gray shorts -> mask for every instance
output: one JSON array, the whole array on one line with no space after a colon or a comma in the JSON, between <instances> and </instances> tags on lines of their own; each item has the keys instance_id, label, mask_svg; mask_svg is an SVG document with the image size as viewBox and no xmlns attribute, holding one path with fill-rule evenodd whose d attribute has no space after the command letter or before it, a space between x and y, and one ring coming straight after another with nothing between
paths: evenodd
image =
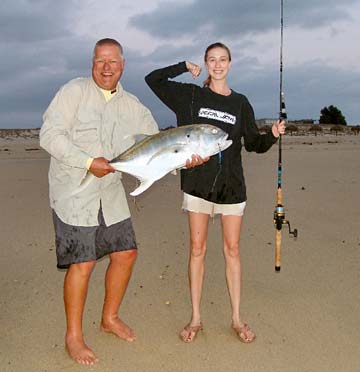
<instances>
[{"instance_id":1,"label":"gray shorts","mask_svg":"<svg viewBox=\"0 0 360 372\"><path fill-rule=\"evenodd\" d=\"M137 249L135 234L130 218L110 226L106 226L103 216L101 207L98 214L99 226L92 226L90 227L69 225L60 220L60 219L53 210L53 219L55 230L55 237L57 261L57 267L61 269L67 268L72 264L97 260L108 254L115 252Z\"/></svg>"}]
</instances>

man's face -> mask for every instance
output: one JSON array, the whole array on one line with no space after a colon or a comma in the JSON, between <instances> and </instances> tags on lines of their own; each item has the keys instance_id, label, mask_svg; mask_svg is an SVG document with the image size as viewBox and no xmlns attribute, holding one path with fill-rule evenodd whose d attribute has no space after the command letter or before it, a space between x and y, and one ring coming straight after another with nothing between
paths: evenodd
<instances>
[{"instance_id":1,"label":"man's face","mask_svg":"<svg viewBox=\"0 0 360 372\"><path fill-rule=\"evenodd\" d=\"M124 69L125 60L123 58L120 49L115 45L109 44L105 44L97 47L96 46L93 59L92 74L94 80L99 87L106 90L111 90L115 89Z\"/></svg>"}]
</instances>

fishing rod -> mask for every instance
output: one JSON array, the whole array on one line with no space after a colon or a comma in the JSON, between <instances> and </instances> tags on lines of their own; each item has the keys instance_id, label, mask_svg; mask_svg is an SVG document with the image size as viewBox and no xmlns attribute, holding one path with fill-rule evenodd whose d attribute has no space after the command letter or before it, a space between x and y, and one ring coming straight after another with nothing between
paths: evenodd
<instances>
[{"instance_id":1,"label":"fishing rod","mask_svg":"<svg viewBox=\"0 0 360 372\"><path fill-rule=\"evenodd\" d=\"M290 223L289 221L285 219L285 210L282 201L282 136L280 133L278 143L278 169L277 192L277 203L274 212L274 216L273 220L276 230L275 259L275 271L279 272L281 268L281 250L282 228L283 225L288 225L289 232L295 239L297 236L297 229L291 230ZM283 0L281 0L281 5L280 28L281 32L280 53L280 95L279 99L280 103L279 120L282 121L286 121L287 117L286 109L285 104L285 98L283 90L283 20Z\"/></svg>"}]
</instances>

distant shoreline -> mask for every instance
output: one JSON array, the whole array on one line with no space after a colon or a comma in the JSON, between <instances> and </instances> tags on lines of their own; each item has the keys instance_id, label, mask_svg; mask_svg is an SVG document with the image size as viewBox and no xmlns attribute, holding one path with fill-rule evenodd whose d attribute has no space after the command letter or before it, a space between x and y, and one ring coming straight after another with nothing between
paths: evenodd
<instances>
[{"instance_id":1,"label":"distant shoreline","mask_svg":"<svg viewBox=\"0 0 360 372\"><path fill-rule=\"evenodd\" d=\"M31 139L39 139L40 128L31 128L25 129L17 128L9 129L11 128L5 129L0 129L0 139L12 139L16 138ZM301 137L303 136L320 137L325 135L328 136L330 135L335 137L340 136L350 136L357 135L356 133L351 131L351 127L357 127L348 125L344 127L344 132L330 133L326 131L322 132L317 132L319 133L308 131L302 131L298 133L296 132L292 132L288 131L285 135L287 137ZM164 128L159 130L165 130ZM259 129L261 130L261 126Z\"/></svg>"},{"instance_id":2,"label":"distant shoreline","mask_svg":"<svg viewBox=\"0 0 360 372\"><path fill-rule=\"evenodd\" d=\"M0 138L35 138L33 139L39 138L39 136L40 128L34 128L30 129L0 129Z\"/></svg>"}]
</instances>

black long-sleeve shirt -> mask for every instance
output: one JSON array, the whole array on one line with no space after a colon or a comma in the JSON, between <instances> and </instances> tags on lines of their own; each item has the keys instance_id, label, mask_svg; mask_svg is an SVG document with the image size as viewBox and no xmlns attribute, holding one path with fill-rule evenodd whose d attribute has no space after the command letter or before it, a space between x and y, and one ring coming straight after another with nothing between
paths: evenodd
<instances>
[{"instance_id":1,"label":"black long-sleeve shirt","mask_svg":"<svg viewBox=\"0 0 360 372\"><path fill-rule=\"evenodd\" d=\"M187 71L185 61L171 66L153 71L145 77L146 82L156 95L176 114L178 126L192 124L211 124L220 128L229 134L229 138L233 141L232 145L221 154L221 163L219 155L212 156L208 162L194 168L181 170L181 187L184 192L220 204L232 204L246 201L246 189L241 158L242 138L243 138L246 151L254 151L258 153L266 152L277 140L271 133L260 134L256 125L253 110L248 100L245 96L234 91L228 96L219 95L206 87L200 87L194 84L176 82L169 80Z\"/></svg>"}]
</instances>

